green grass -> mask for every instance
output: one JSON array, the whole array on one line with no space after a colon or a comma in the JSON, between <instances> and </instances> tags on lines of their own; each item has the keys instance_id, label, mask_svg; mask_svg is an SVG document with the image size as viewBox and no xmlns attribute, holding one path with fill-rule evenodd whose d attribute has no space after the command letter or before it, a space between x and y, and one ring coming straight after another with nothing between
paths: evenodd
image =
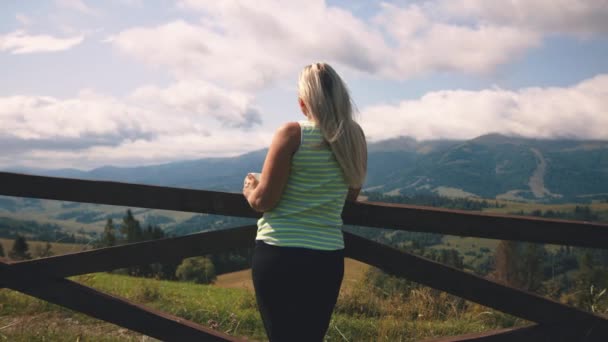
<instances>
[{"instance_id":1,"label":"green grass","mask_svg":"<svg viewBox=\"0 0 608 342\"><path fill-rule=\"evenodd\" d=\"M235 335L248 336L259 339L263 338L263 330L255 304L254 296L247 291L214 287L182 282L163 281L102 273L73 277L71 279L108 293L114 294L171 314L205 325L217 322L219 330ZM141 339L141 335L129 332L127 335L122 328L99 321L82 314L74 313L70 310L6 289L0 289L0 328L14 321L21 322L0 331L0 340L16 340L31 341L46 336L47 340L75 341L78 334L84 334L87 338L97 341L100 336L115 336L116 340L109 337L108 341L122 341L129 336ZM65 338L55 339L55 334L60 334L70 332ZM66 321L79 322L66 327L62 322ZM79 330L84 326L92 326L92 329ZM45 319L28 319L41 316Z\"/></svg>"},{"instance_id":2,"label":"green grass","mask_svg":"<svg viewBox=\"0 0 608 342\"><path fill-rule=\"evenodd\" d=\"M523 324L524 322L506 315L494 312L475 304L469 303L466 310L452 313L439 307L445 303L450 303L445 294L438 297L430 297L428 289L408 298L395 297L383 298L374 295L364 282L360 282L349 290L342 292L325 341L412 341L427 338L476 332ZM237 289L181 282L155 280L103 273L72 277L71 279L95 288L207 326L214 325L221 331L253 340L265 340L264 330L257 310L254 295L250 290ZM0 289L0 341L149 341L153 339L131 331L7 289ZM452 316L441 318L426 309L429 305L444 313Z\"/></svg>"}]
</instances>

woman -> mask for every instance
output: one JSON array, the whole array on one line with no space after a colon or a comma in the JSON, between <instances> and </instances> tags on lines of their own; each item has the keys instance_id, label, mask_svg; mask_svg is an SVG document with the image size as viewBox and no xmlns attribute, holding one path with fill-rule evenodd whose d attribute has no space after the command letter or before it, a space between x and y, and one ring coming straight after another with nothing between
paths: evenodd
<instances>
[{"instance_id":1,"label":"woman","mask_svg":"<svg viewBox=\"0 0 608 342\"><path fill-rule=\"evenodd\" d=\"M287 123L278 129L274 136L265 161L259 181L251 174L246 176L243 193L252 208L265 214L259 221L252 267L252 273L257 302L270 341L323 341L338 295L344 272L344 249L341 214L346 199L355 201L366 176L367 153L364 133L352 117L353 106L347 88L333 68L323 62L306 66L300 76L298 87L300 107L307 120Z\"/></svg>"}]
</instances>

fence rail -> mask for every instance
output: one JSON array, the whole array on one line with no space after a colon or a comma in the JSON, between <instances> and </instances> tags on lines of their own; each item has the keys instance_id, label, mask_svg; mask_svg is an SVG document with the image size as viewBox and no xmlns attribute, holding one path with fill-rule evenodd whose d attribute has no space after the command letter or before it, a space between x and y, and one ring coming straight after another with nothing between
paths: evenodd
<instances>
[{"instance_id":1,"label":"fence rail","mask_svg":"<svg viewBox=\"0 0 608 342\"><path fill-rule=\"evenodd\" d=\"M183 319L145 307L122 298L102 293L89 287L70 281L64 277L150 263L174 261L188 257L253 246L255 226L245 226L221 231L207 232L111 247L20 262L0 263L0 287L10 288L162 340L187 340L234 341L238 339ZM345 232L346 256L380 268L385 271L536 323L526 327L443 338L435 341L536 341L540 340L565 341L575 340L604 341L608 338L608 319L520 290L499 284L463 271L350 234ZM344 222L353 225L439 233L443 234L570 245L586 247L608 248L608 225L594 223L487 214L405 205L359 202L348 202L343 213ZM259 217L240 194L114 182L59 178L0 172L0 195L126 206L247 217Z\"/></svg>"}]
</instances>

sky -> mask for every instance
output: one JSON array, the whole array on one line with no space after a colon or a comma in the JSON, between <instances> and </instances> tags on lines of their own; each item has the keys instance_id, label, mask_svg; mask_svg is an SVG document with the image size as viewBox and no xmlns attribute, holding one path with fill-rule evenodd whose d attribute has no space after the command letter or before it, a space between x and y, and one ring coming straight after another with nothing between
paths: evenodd
<instances>
[{"instance_id":1,"label":"sky","mask_svg":"<svg viewBox=\"0 0 608 342\"><path fill-rule=\"evenodd\" d=\"M276 129L283 123L305 119L297 104L297 80L302 67L322 60L332 65L346 82L358 109L356 116L370 142L403 136L419 139L471 139L489 132L536 138L608 139L608 0L402 0L377 2L360 0L224 1L190 0L171 1L151 0L59 0L35 1L3 0L0 4L0 168L26 167L90 169L106 165L125 166L158 164L187 159L233 156L268 146Z\"/></svg>"}]
</instances>

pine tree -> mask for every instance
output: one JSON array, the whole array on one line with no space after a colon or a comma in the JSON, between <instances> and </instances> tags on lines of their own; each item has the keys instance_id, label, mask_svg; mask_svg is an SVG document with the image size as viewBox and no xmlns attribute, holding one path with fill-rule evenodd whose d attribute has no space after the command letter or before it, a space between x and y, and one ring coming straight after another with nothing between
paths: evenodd
<instances>
[{"instance_id":1,"label":"pine tree","mask_svg":"<svg viewBox=\"0 0 608 342\"><path fill-rule=\"evenodd\" d=\"M110 247L116 245L116 241L115 232L114 226L112 218L108 218L107 220L101 240L101 245L104 247Z\"/></svg>"},{"instance_id":2,"label":"pine tree","mask_svg":"<svg viewBox=\"0 0 608 342\"><path fill-rule=\"evenodd\" d=\"M542 245L531 243L525 243L522 248L523 252L519 272L519 277L523 289L530 291L536 291L541 288L543 277L541 266L542 257L544 253L544 248Z\"/></svg>"},{"instance_id":3,"label":"pine tree","mask_svg":"<svg viewBox=\"0 0 608 342\"><path fill-rule=\"evenodd\" d=\"M128 209L125 217L123 217L123 221L121 225L120 231L125 237L128 243L140 241L143 236L143 233L138 220L135 219L130 209Z\"/></svg>"},{"instance_id":4,"label":"pine tree","mask_svg":"<svg viewBox=\"0 0 608 342\"><path fill-rule=\"evenodd\" d=\"M16 239L15 239L11 250L9 253L9 258L16 260L24 260L31 259L31 256L29 252L29 247L24 237L20 235L17 235Z\"/></svg>"}]
</instances>

